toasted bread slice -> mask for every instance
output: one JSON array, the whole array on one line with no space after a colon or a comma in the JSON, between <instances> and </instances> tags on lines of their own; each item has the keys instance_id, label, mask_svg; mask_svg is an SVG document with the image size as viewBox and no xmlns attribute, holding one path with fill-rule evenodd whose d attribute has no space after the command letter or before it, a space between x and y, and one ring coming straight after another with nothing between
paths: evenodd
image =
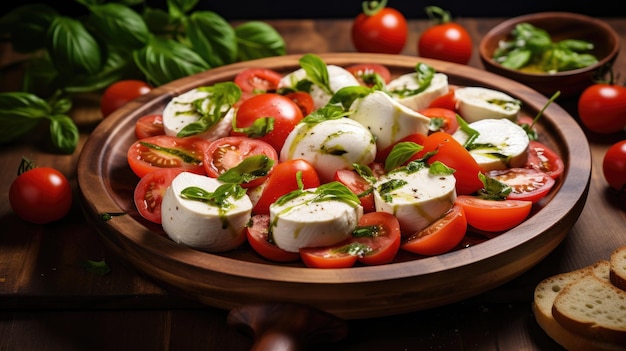
<instances>
[{"instance_id":1,"label":"toasted bread slice","mask_svg":"<svg viewBox=\"0 0 626 351\"><path fill-rule=\"evenodd\" d=\"M626 291L626 246L618 248L611 253L610 260L610 280L613 285L621 289Z\"/></svg>"},{"instance_id":2,"label":"toasted bread slice","mask_svg":"<svg viewBox=\"0 0 626 351\"><path fill-rule=\"evenodd\" d=\"M603 260L593 265L575 271L564 273L551 277L545 279L537 285L534 294L534 301L532 306L536 321L545 332L554 340L566 349L572 351L587 351L591 350L604 351L613 351L624 350L624 348L615 344L585 337L577 334L564 328L553 318L552 311L552 306L559 292L563 290L568 284L572 283L590 273L608 281L609 277L609 261Z\"/></svg>"},{"instance_id":3,"label":"toasted bread slice","mask_svg":"<svg viewBox=\"0 0 626 351\"><path fill-rule=\"evenodd\" d=\"M593 274L589 273L565 286L557 295L552 306L552 315L557 322L570 331L591 339L602 340L620 345L626 345L626 292L614 286L609 282Z\"/></svg>"}]
</instances>

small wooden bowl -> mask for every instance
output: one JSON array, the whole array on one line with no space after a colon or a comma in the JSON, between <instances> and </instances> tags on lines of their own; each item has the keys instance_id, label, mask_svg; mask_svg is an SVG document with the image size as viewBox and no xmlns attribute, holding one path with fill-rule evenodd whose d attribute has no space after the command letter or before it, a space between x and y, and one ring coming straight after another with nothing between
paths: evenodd
<instances>
[{"instance_id":1,"label":"small wooden bowl","mask_svg":"<svg viewBox=\"0 0 626 351\"><path fill-rule=\"evenodd\" d=\"M516 17L505 21L494 27L484 36L479 45L479 56L486 70L514 80L530 87L547 96L552 96L556 91L560 91L562 97L575 97L594 82L594 75L599 71L605 70L612 65L618 54L621 40L613 28L602 20L575 13L559 12L543 12ZM584 68L551 74L535 73L529 73L504 67L493 60L493 54L501 40L510 40L510 34L514 27L521 23L529 23L548 32L554 41L566 39L575 39L584 40L594 43L594 48L590 53L596 56L598 63Z\"/></svg>"},{"instance_id":2,"label":"small wooden bowl","mask_svg":"<svg viewBox=\"0 0 626 351\"><path fill-rule=\"evenodd\" d=\"M468 234L457 250L438 256L426 257L400 252L393 263L376 266L358 266L342 269L321 269L307 268L300 262L284 264L264 260L247 245L229 252L216 254L202 252L175 243L165 235L160 225L148 222L139 215L134 205L133 194L138 179L130 169L126 157L128 148L135 141L134 124L142 116L161 112L172 98L194 88L233 79L241 71L250 67L269 68L285 74L298 69L300 54L246 62L220 67L161 86L121 108L102 121L87 141L78 161L77 178L86 217L97 230L110 249L145 274L174 292L217 308L230 309L248 304L265 303L305 304L345 319L367 318L405 313L440 306L468 298L496 287L518 276L535 265L551 252L566 236L578 218L586 201L591 172L591 154L583 132L573 118L557 104L551 104L544 112L538 126L541 141L561 155L567 168L550 194L534 207L530 217L517 227L498 235ZM353 64L378 63L387 66L394 77L414 71L417 62L423 62L448 75L451 84L459 86L481 86L506 92L523 103L523 113L528 116L535 116L547 103L546 97L523 85L497 75L464 65L407 56L377 54L331 53L320 55L326 63L346 67Z\"/></svg>"}]
</instances>

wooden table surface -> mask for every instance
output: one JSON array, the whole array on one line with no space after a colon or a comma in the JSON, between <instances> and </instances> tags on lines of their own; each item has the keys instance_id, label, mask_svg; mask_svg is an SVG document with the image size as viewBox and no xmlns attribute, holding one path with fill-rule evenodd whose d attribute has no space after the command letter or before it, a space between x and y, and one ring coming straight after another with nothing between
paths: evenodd
<instances>
[{"instance_id":1,"label":"wooden table surface","mask_svg":"<svg viewBox=\"0 0 626 351\"><path fill-rule=\"evenodd\" d=\"M0 319L0 350L231 350L248 350L254 342L250 336L226 325L227 311L201 305L164 290L106 249L94 229L87 224L81 212L76 181L76 164L82 146L101 118L97 98L79 101L72 114L81 131L80 146L73 155L58 155L49 153L36 135L13 144L0 146ZM580 217L562 244L533 269L500 287L469 300L438 308L389 317L347 321L348 333L341 341L318 346L326 350L559 350L558 346L538 326L531 311L532 291L540 280L554 274L579 268L608 257L612 250L626 243L626 212L624 202L616 202L607 191L601 168L602 158L611 143L626 138L624 134L607 137L588 135L593 161L591 184L586 205ZM38 164L58 168L69 178L73 186L75 200L70 214L61 221L43 226L23 222L12 211L8 201L8 191L22 156L36 160ZM354 52L350 37L351 19L336 20L278 20L268 21L285 37L288 53ZM484 33L504 19L500 18L457 18L458 22L467 27L476 45ZM626 74L626 18L605 18L622 37L620 53L614 71L622 77ZM418 35L430 24L424 20L410 20L408 42L403 54L415 55ZM88 260L98 261L105 259L111 270L110 275L100 276L87 272L82 263ZM576 119L576 100L557 101ZM0 65L6 67L15 57L3 47L0 53ZM13 71L3 70L2 85L4 90L10 89ZM469 65L482 68L476 49Z\"/></svg>"}]
</instances>

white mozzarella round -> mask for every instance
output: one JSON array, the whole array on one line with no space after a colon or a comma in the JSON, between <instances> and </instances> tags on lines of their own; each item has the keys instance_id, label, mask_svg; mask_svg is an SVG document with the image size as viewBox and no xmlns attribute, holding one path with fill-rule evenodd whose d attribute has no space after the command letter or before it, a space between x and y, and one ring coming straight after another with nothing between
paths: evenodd
<instances>
[{"instance_id":1,"label":"white mozzarella round","mask_svg":"<svg viewBox=\"0 0 626 351\"><path fill-rule=\"evenodd\" d=\"M484 119L469 124L469 126L480 134L474 141L476 148L470 148L470 153L480 166L484 172L499 169L505 169L511 167L523 167L527 159L529 142L529 138L525 130L517 124L507 119ZM460 129L453 134L452 136L463 145L467 140L469 135Z\"/></svg>"},{"instance_id":2,"label":"white mozzarella round","mask_svg":"<svg viewBox=\"0 0 626 351\"><path fill-rule=\"evenodd\" d=\"M232 206L224 209L202 202L181 197L181 192L186 188L192 186L201 188L208 192L214 192L222 183L216 179L187 172L183 172L173 179L172 183L165 192L162 202L162 225L165 232L173 241L200 250L210 252L222 252L234 249L241 245L245 240L245 227L251 216L252 204L247 196L237 199L231 197L229 200Z\"/></svg>"},{"instance_id":3,"label":"white mozzarella round","mask_svg":"<svg viewBox=\"0 0 626 351\"><path fill-rule=\"evenodd\" d=\"M377 149L374 137L370 131L357 122L348 118L326 120L316 124L299 123L286 139L280 154L280 162L295 159L304 159L313 165L322 181L327 182L332 180L337 169L353 169L353 164L369 164L374 161Z\"/></svg>"},{"instance_id":4,"label":"white mozzarella round","mask_svg":"<svg viewBox=\"0 0 626 351\"><path fill-rule=\"evenodd\" d=\"M401 104L384 92L380 91L375 91L362 98L355 101L351 108L352 112L349 116L349 118L358 122L365 127L375 136L377 148L381 150L386 148L403 138L411 134L419 133L424 135L428 133L429 118Z\"/></svg>"},{"instance_id":5,"label":"white mozzarella round","mask_svg":"<svg viewBox=\"0 0 626 351\"><path fill-rule=\"evenodd\" d=\"M329 77L329 84L332 91L333 92L329 93L319 86L314 83L311 87L310 93L314 101L315 109L320 108L326 105L330 100L335 92L336 92L342 88L350 86L359 86L360 84L353 74L340 66L332 65L327 65L327 69ZM279 83L279 88L286 87L295 87L296 83L302 80L307 79L307 75L305 70L301 68L284 76Z\"/></svg>"},{"instance_id":6,"label":"white mozzarella round","mask_svg":"<svg viewBox=\"0 0 626 351\"><path fill-rule=\"evenodd\" d=\"M309 247L320 247L333 245L341 242L349 238L363 213L361 205L352 206L341 201L329 200L318 202L311 201L316 197L315 189L308 189L303 194L280 205L275 203L270 206L270 228L276 245L284 250L291 252L298 252L300 248Z\"/></svg>"},{"instance_id":7,"label":"white mozzarella round","mask_svg":"<svg viewBox=\"0 0 626 351\"><path fill-rule=\"evenodd\" d=\"M427 167L416 172L408 173L404 171L392 172L384 176L375 184L374 197L376 210L390 213L398 217L403 235L411 235L425 228L445 214L453 205L456 199L455 185L456 181L453 175L430 175ZM381 185L394 179L406 181L405 184L387 193L381 193Z\"/></svg>"},{"instance_id":8,"label":"white mozzarella round","mask_svg":"<svg viewBox=\"0 0 626 351\"><path fill-rule=\"evenodd\" d=\"M507 94L496 90L480 87L464 87L455 90L455 98L457 101L457 109L461 117L469 123L484 119L498 119L503 118L515 121L517 118L521 108L520 102Z\"/></svg>"},{"instance_id":9,"label":"white mozzarella round","mask_svg":"<svg viewBox=\"0 0 626 351\"><path fill-rule=\"evenodd\" d=\"M406 96L402 96L401 92L409 90L417 90L419 87L416 77L418 73L409 73L400 76L391 81L386 87L387 91L400 103L415 111L418 111L427 108L434 99L445 94L449 91L448 78L446 74L436 72L429 86L424 90L416 94Z\"/></svg>"}]
</instances>

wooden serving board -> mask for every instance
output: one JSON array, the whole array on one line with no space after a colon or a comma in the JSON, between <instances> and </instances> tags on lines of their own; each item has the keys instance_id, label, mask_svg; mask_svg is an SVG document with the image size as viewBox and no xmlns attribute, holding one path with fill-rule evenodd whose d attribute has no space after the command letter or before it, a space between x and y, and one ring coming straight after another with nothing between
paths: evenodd
<instances>
[{"instance_id":1,"label":"wooden serving board","mask_svg":"<svg viewBox=\"0 0 626 351\"><path fill-rule=\"evenodd\" d=\"M590 150L584 134L572 117L558 105L552 104L545 111L539 125L540 140L558 152L566 164L565 172L549 196L536 205L530 218L514 229L490 238L476 233L468 235L463 247L449 253L433 257L423 257L401 252L394 263L378 266L357 266L345 269L308 269L300 263L281 264L268 261L255 254L247 245L223 254L206 253L178 245L165 236L160 226L146 221L138 214L133 202L133 192L138 179L127 165L126 152L135 139L134 124L139 117L161 111L171 98L194 88L233 79L237 73L248 67L263 67L286 73L299 68L299 54L245 62L217 68L164 85L128 104L102 121L86 142L78 162L78 180L84 212L110 248L142 272L172 291L214 307L229 309L246 304L272 302L306 304L345 319L358 319L398 314L440 306L465 299L496 287L516 277L531 268L552 251L565 237L582 211L588 192L591 168ZM448 75L450 84L462 86L480 86L500 90L522 101L524 114L535 116L547 103L546 97L523 85L490 73L467 66L415 57L379 54L337 53L320 55L326 63L342 66L360 63L379 63L388 67L393 76L413 72L418 62L423 62Z\"/></svg>"}]
</instances>

